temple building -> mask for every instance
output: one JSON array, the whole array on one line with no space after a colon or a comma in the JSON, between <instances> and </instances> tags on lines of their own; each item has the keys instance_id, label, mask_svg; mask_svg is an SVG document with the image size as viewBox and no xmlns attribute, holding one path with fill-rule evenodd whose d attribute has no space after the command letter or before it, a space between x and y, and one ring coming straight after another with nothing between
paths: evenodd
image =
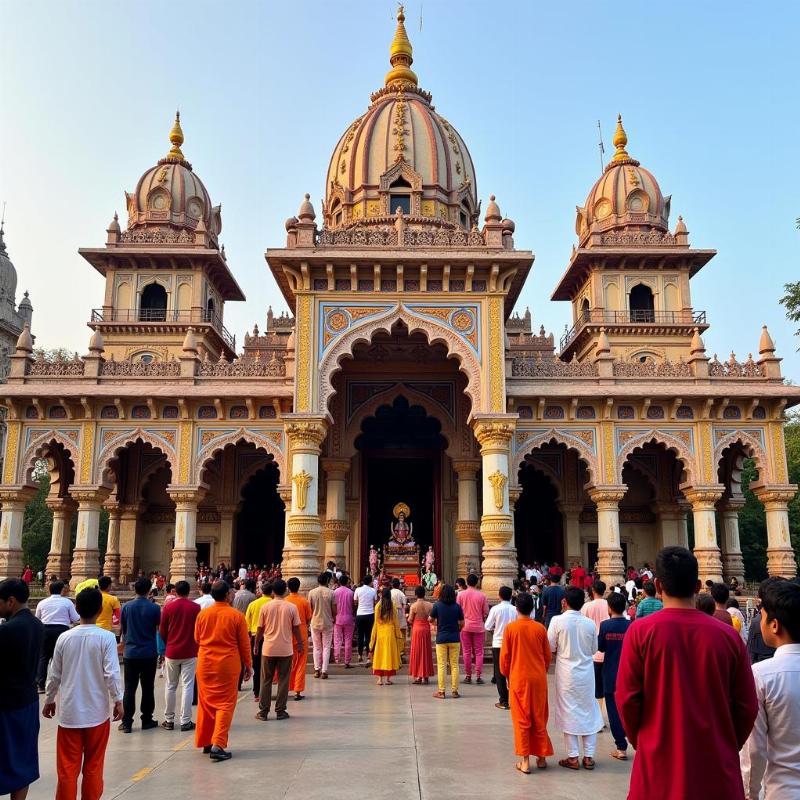
<instances>
[{"instance_id":1,"label":"temple building","mask_svg":"<svg viewBox=\"0 0 800 800\"><path fill-rule=\"evenodd\" d=\"M226 303L245 300L223 245L220 207L184 155L184 132L176 117L166 156L147 169L126 199L127 225L113 215L104 245L79 251L106 280L101 305L90 312L88 353L77 360L34 359L29 323L18 337L5 390L8 436L1 488L0 577L21 572L23 508L33 493L32 469L42 459L50 469L53 528L47 572L78 581L101 571L127 582L140 570L168 572L172 579L193 578L197 563L280 563L308 587L328 559L359 575L367 570L370 548L383 549L393 529L396 508L406 508L416 548L435 551L436 572L448 579L477 569L488 593L517 576L518 562L583 562L614 583L622 580L625 565L652 561L660 546L692 543L704 578L744 578L738 529L743 461L753 459L759 475L751 487L766 508L769 573L795 575L786 506L798 487L789 484L782 426L784 409L800 402L800 389L785 384L768 329L762 329L755 358L718 360L707 353L702 339L710 320L692 304L692 279L716 254L693 246L681 217L670 227L671 203L652 174L635 159L620 118L614 136L615 153L577 211L575 245L551 299L570 302L573 327L559 342L514 308L534 262L532 251L517 248L515 223L503 215L493 194L481 208L476 169L465 141L418 84L401 8L384 83L338 140L328 163L323 203L318 214L307 195L286 225L286 244L266 251L266 261L289 309L246 334L240 347L224 324ZM98 531L102 507L111 515L104 564L99 562ZM71 547L70 524L77 513L77 542Z\"/></svg>"}]
</instances>

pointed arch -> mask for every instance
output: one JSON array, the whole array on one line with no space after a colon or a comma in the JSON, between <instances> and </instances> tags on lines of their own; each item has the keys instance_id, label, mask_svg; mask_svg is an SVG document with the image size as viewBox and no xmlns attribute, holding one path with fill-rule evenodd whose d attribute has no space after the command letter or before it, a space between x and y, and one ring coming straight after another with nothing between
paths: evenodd
<instances>
[{"instance_id":1,"label":"pointed arch","mask_svg":"<svg viewBox=\"0 0 800 800\"><path fill-rule=\"evenodd\" d=\"M682 465L685 476L685 482L692 483L696 472L695 456L688 444L676 437L661 430L651 429L635 436L628 440L617 454L617 473L620 483L622 483L622 473L629 455L635 450L647 444L663 445L669 451L673 452L676 458Z\"/></svg>"},{"instance_id":2,"label":"pointed arch","mask_svg":"<svg viewBox=\"0 0 800 800\"><path fill-rule=\"evenodd\" d=\"M481 409L481 366L478 356L455 331L430 319L416 315L401 303L378 317L370 317L343 334L331 347L319 365L317 396L317 409L324 413L328 410L328 404L335 391L331 378L341 369L341 362L346 358L353 358L355 345L362 343L369 344L376 333L382 332L389 336L393 326L399 322L405 323L410 335L421 331L430 345L441 343L446 346L448 358L453 357L458 361L460 371L468 377L465 392L471 401L470 417Z\"/></svg>"},{"instance_id":3,"label":"pointed arch","mask_svg":"<svg viewBox=\"0 0 800 800\"><path fill-rule=\"evenodd\" d=\"M552 444L559 444L576 452L581 460L585 463L591 484L600 474L599 467L596 454L586 441L566 431L553 428L543 431L518 431L517 437L526 436L516 447L512 463L511 475L516 477L527 455L537 448Z\"/></svg>"},{"instance_id":4,"label":"pointed arch","mask_svg":"<svg viewBox=\"0 0 800 800\"><path fill-rule=\"evenodd\" d=\"M96 461L100 479L104 484L109 480L110 462L123 450L128 446L138 442L150 444L156 450L164 455L170 468L174 469L177 464L177 458L174 447L167 437L174 436L174 431L165 431L161 432L145 430L139 427L135 429L126 429L112 436L102 445Z\"/></svg>"},{"instance_id":5,"label":"pointed arch","mask_svg":"<svg viewBox=\"0 0 800 800\"><path fill-rule=\"evenodd\" d=\"M752 434L742 430L735 430L721 438L716 444L714 450L714 463L718 468L724 456L724 451L733 445L740 445L748 458L752 459L755 463L759 473L759 481L767 482L773 479L770 461L762 444Z\"/></svg>"},{"instance_id":6,"label":"pointed arch","mask_svg":"<svg viewBox=\"0 0 800 800\"><path fill-rule=\"evenodd\" d=\"M210 462L229 445L235 445L239 443L249 443L265 451L273 460L277 466L282 477L287 475L283 443L284 439L282 431L272 430L262 432L243 427L233 430L227 429L219 431L217 436L209 436L205 442L201 442L201 446L194 461L193 473L197 482L199 482L203 471ZM207 434L212 434L216 431L206 431Z\"/></svg>"},{"instance_id":7,"label":"pointed arch","mask_svg":"<svg viewBox=\"0 0 800 800\"><path fill-rule=\"evenodd\" d=\"M24 452L21 460L19 478L22 483L28 484L32 482L31 474L37 461L47 458L47 452L54 444L63 446L65 456L71 463L73 474L79 474L80 466L80 449L76 440L70 437L63 432L56 429L50 429L32 434L30 442Z\"/></svg>"}]
</instances>

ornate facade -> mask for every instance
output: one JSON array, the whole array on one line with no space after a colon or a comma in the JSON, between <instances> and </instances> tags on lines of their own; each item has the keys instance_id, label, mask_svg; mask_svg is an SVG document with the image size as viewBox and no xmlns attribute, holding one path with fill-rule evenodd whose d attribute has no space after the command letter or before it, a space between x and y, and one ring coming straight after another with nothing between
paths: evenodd
<instances>
[{"instance_id":1,"label":"ornate facade","mask_svg":"<svg viewBox=\"0 0 800 800\"><path fill-rule=\"evenodd\" d=\"M308 195L286 225L287 245L266 251L266 260L290 311L245 335L241 353L223 324L225 302L244 299L220 243L221 212L183 154L179 119L170 133L171 148L127 196L128 227L112 220L105 247L79 251L107 279L103 305L92 313L88 354L74 361L35 361L28 327L18 338L6 392L9 432L1 489L0 575L20 571L22 518L35 462L45 460L51 472L52 542L47 572L79 579L99 572L98 527L103 506L111 516L103 571L126 581L140 569L168 571L174 579L193 575L197 562L279 562L309 586L326 559L363 572L369 546L385 543L395 503L408 503L418 545L435 547L437 570L447 578L478 568L489 593L516 576L517 559L597 562L605 579L620 581L624 564L648 561L663 544L689 544L689 514L703 578L744 577L738 529L743 459L753 458L759 473L753 488L767 509L769 572L789 576L797 571L789 539L787 504L797 489L788 482L782 425L783 409L800 401L800 389L785 385L767 328L761 334L757 358L708 358L702 336L709 323L691 304L691 279L715 254L690 247L683 219L669 230L670 201L651 174L629 155L621 118L614 139L616 153L577 214L578 243L552 299L570 301L574 326L559 343L513 311L534 257L514 244L515 224L503 216L493 195L481 212L475 168L463 139L419 87L401 8L384 86L338 140L329 164L320 226ZM70 520L77 513L77 543L70 549Z\"/></svg>"}]
</instances>

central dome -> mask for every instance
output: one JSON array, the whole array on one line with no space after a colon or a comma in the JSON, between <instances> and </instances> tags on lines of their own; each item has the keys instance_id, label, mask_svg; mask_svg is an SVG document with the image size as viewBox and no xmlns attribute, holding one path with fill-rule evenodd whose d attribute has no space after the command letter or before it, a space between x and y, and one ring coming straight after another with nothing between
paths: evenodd
<instances>
[{"instance_id":1,"label":"central dome","mask_svg":"<svg viewBox=\"0 0 800 800\"><path fill-rule=\"evenodd\" d=\"M473 162L465 143L453 126L435 110L431 102L431 95L418 87L416 75L412 69L412 47L405 30L402 5L398 12L396 33L390 49L391 70L386 75L384 87L373 93L369 109L349 126L339 140L333 152L327 174L324 210L325 227L335 228L355 223L374 222L384 225L400 208L406 216L433 219L469 230L478 219L477 187Z\"/></svg>"}]
</instances>

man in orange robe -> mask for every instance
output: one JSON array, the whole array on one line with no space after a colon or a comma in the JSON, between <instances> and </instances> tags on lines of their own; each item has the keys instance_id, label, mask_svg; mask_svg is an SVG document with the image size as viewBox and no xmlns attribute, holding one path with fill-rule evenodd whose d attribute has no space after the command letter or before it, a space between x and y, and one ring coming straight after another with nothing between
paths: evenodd
<instances>
[{"instance_id":1,"label":"man in orange robe","mask_svg":"<svg viewBox=\"0 0 800 800\"><path fill-rule=\"evenodd\" d=\"M237 702L237 689L241 667L245 665L244 680L249 680L252 674L252 661L247 624L244 615L230 605L234 593L224 581L216 581L212 587L211 596L215 601L214 605L203 610L197 617L195 625L195 638L199 647L196 674L198 693L198 707L195 746L199 747L215 761L223 761L231 758L231 752L224 750L228 742L228 734Z\"/></svg>"},{"instance_id":2,"label":"man in orange robe","mask_svg":"<svg viewBox=\"0 0 800 800\"><path fill-rule=\"evenodd\" d=\"M500 655L500 671L508 680L511 714L514 727L515 751L522 759L515 767L525 774L530 774L530 755L537 757L537 768L544 769L547 765L545 757L554 753L552 744L547 732L548 702L547 672L552 655L544 625L530 618L533 608L533 597L525 592L517 597L518 619L505 627Z\"/></svg>"},{"instance_id":3,"label":"man in orange robe","mask_svg":"<svg viewBox=\"0 0 800 800\"><path fill-rule=\"evenodd\" d=\"M289 593L286 600L296 606L300 620L300 638L305 644L308 640L308 628L312 615L310 602L299 594L300 582L298 578L292 577L287 582ZM295 693L294 700L304 699L302 693L305 689L307 659L306 650L298 652L297 642L294 640L294 647L289 686L289 690Z\"/></svg>"}]
</instances>

